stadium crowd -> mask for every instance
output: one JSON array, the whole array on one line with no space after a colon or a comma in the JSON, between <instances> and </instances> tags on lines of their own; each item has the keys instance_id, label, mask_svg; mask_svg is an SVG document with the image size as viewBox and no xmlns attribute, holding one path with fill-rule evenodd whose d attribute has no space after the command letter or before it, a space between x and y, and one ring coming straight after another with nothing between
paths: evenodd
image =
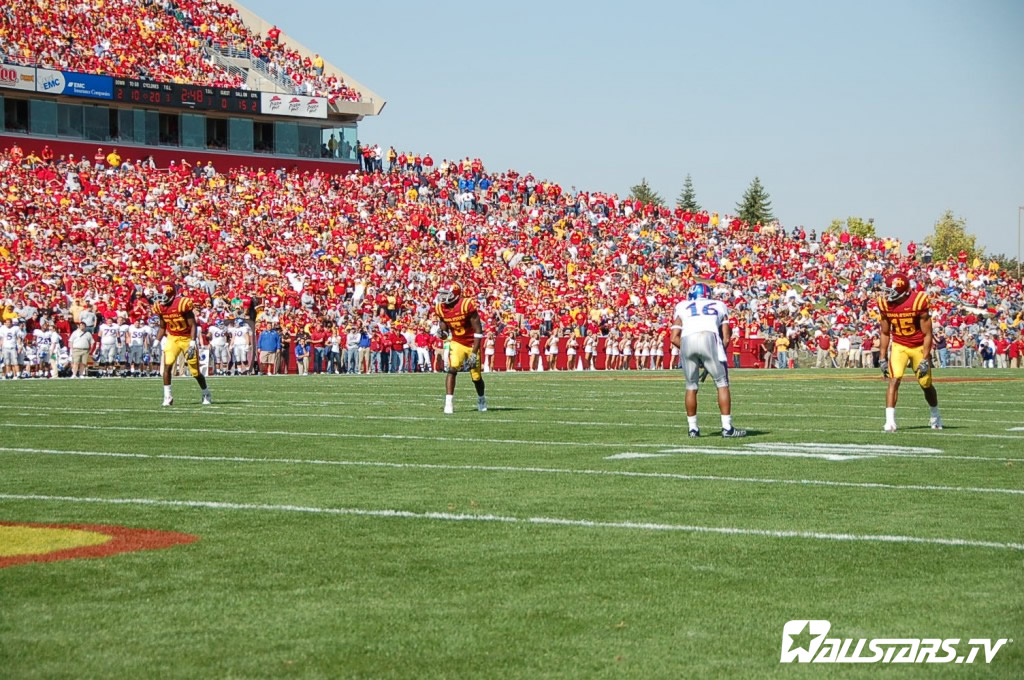
<instances>
[{"instance_id":1,"label":"stadium crowd","mask_svg":"<svg viewBox=\"0 0 1024 680\"><path fill-rule=\"evenodd\" d=\"M344 176L240 168L220 173L212 164L172 163L169 169L118 155L74 159L16 146L0 152L0 271L5 372L47 374L61 371L82 374L91 356L99 360L100 371L150 372L159 353L148 347L151 293L160 281L174 281L193 299L209 350L210 372L261 371L350 372L438 370L441 355L433 311L434 293L442 280L457 280L476 296L488 333L489 369L664 368L676 359L666 340L673 307L694 280L707 281L732 310L737 330L732 359L752 350L764 366L857 366L877 362L877 289L887 271L902 269L931 294L940 365L1020 366L1021 284L987 263L961 257L935 262L913 261L896 240L783 229L778 223L749 225L730 215L658 207L600 192L572 191L524 173L487 171L479 159L434 162L428 155L382 151L384 161Z\"/></svg>"},{"instance_id":2,"label":"stadium crowd","mask_svg":"<svg viewBox=\"0 0 1024 680\"><path fill-rule=\"evenodd\" d=\"M212 50L258 61L264 73L291 86L295 93L337 100L360 101L360 92L346 85L338 75L325 73L325 63L319 55L304 56L280 40L280 30L275 26L264 36L253 33L243 24L236 9L215 0L114 0L72 8L71 3L30 0L12 0L0 8L0 60L10 63L111 76L246 89L245 75L227 71L212 57Z\"/></svg>"}]
</instances>

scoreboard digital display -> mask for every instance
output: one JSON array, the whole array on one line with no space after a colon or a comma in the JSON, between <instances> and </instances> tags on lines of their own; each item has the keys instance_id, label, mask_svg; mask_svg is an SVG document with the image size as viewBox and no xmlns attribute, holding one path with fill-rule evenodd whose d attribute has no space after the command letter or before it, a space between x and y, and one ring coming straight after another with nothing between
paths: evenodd
<instances>
[{"instance_id":1,"label":"scoreboard digital display","mask_svg":"<svg viewBox=\"0 0 1024 680\"><path fill-rule=\"evenodd\" d=\"M113 101L143 105L162 106L205 111L219 111L229 113L260 113L260 92L205 86L175 84L114 78Z\"/></svg>"}]
</instances>

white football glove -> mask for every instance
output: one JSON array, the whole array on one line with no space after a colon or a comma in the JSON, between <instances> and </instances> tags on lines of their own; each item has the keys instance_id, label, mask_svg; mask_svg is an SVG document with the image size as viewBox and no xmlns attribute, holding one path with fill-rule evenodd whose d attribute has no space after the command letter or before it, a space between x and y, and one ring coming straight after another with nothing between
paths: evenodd
<instances>
[{"instance_id":1,"label":"white football glove","mask_svg":"<svg viewBox=\"0 0 1024 680\"><path fill-rule=\"evenodd\" d=\"M918 377L923 379L928 373L931 368L931 362L927 359L923 359L919 364L916 373Z\"/></svg>"},{"instance_id":2,"label":"white football glove","mask_svg":"<svg viewBox=\"0 0 1024 680\"><path fill-rule=\"evenodd\" d=\"M196 341L192 340L189 344L186 353L186 360L190 361L194 359L196 355L197 349Z\"/></svg>"},{"instance_id":3,"label":"white football glove","mask_svg":"<svg viewBox=\"0 0 1024 680\"><path fill-rule=\"evenodd\" d=\"M886 358L879 359L879 366L881 370L883 377L888 378L890 377L889 372L889 362Z\"/></svg>"},{"instance_id":4,"label":"white football glove","mask_svg":"<svg viewBox=\"0 0 1024 680\"><path fill-rule=\"evenodd\" d=\"M469 354L464 363L464 367L468 370L475 369L479 364L479 357L477 353L474 352Z\"/></svg>"}]
</instances>

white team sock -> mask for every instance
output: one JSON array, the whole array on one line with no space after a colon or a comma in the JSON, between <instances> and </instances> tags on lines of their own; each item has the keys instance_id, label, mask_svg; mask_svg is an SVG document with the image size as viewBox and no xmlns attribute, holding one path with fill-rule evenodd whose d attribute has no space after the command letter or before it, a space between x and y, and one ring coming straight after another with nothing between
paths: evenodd
<instances>
[{"instance_id":1,"label":"white team sock","mask_svg":"<svg viewBox=\"0 0 1024 680\"><path fill-rule=\"evenodd\" d=\"M165 399L168 399L172 397L172 395L171 386L167 385L165 385L163 389L164 389L164 395Z\"/></svg>"},{"instance_id":2,"label":"white team sock","mask_svg":"<svg viewBox=\"0 0 1024 680\"><path fill-rule=\"evenodd\" d=\"M450 408L453 404L453 395L446 395L445 398L445 406Z\"/></svg>"},{"instance_id":3,"label":"white team sock","mask_svg":"<svg viewBox=\"0 0 1024 680\"><path fill-rule=\"evenodd\" d=\"M939 418L940 416L939 408L937 406L935 407L930 407L930 414L932 418Z\"/></svg>"},{"instance_id":4,"label":"white team sock","mask_svg":"<svg viewBox=\"0 0 1024 680\"><path fill-rule=\"evenodd\" d=\"M687 416L688 430L699 430L698 424L698 420L697 416Z\"/></svg>"},{"instance_id":5,"label":"white team sock","mask_svg":"<svg viewBox=\"0 0 1024 680\"><path fill-rule=\"evenodd\" d=\"M895 407L886 407L885 411L886 417L886 424L895 424Z\"/></svg>"},{"instance_id":6,"label":"white team sock","mask_svg":"<svg viewBox=\"0 0 1024 680\"><path fill-rule=\"evenodd\" d=\"M732 420L731 415L721 415L722 430L728 430L732 429Z\"/></svg>"}]
</instances>

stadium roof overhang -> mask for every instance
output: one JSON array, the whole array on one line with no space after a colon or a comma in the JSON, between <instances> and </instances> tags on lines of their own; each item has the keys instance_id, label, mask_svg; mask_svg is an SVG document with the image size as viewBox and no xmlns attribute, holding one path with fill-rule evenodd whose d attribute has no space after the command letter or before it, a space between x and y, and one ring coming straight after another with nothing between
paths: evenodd
<instances>
[{"instance_id":1,"label":"stadium roof overhang","mask_svg":"<svg viewBox=\"0 0 1024 680\"><path fill-rule=\"evenodd\" d=\"M328 111L344 116L343 120L360 120L364 117L379 115L387 102L378 94L325 59L325 73L338 75L346 84L359 92L362 96L362 101L358 102L339 101L332 105ZM225 0L227 4L235 8L244 24L253 32L264 35L276 25L267 21L235 0ZM317 52L311 50L287 34L282 29L279 40L304 56L312 58Z\"/></svg>"}]
</instances>

